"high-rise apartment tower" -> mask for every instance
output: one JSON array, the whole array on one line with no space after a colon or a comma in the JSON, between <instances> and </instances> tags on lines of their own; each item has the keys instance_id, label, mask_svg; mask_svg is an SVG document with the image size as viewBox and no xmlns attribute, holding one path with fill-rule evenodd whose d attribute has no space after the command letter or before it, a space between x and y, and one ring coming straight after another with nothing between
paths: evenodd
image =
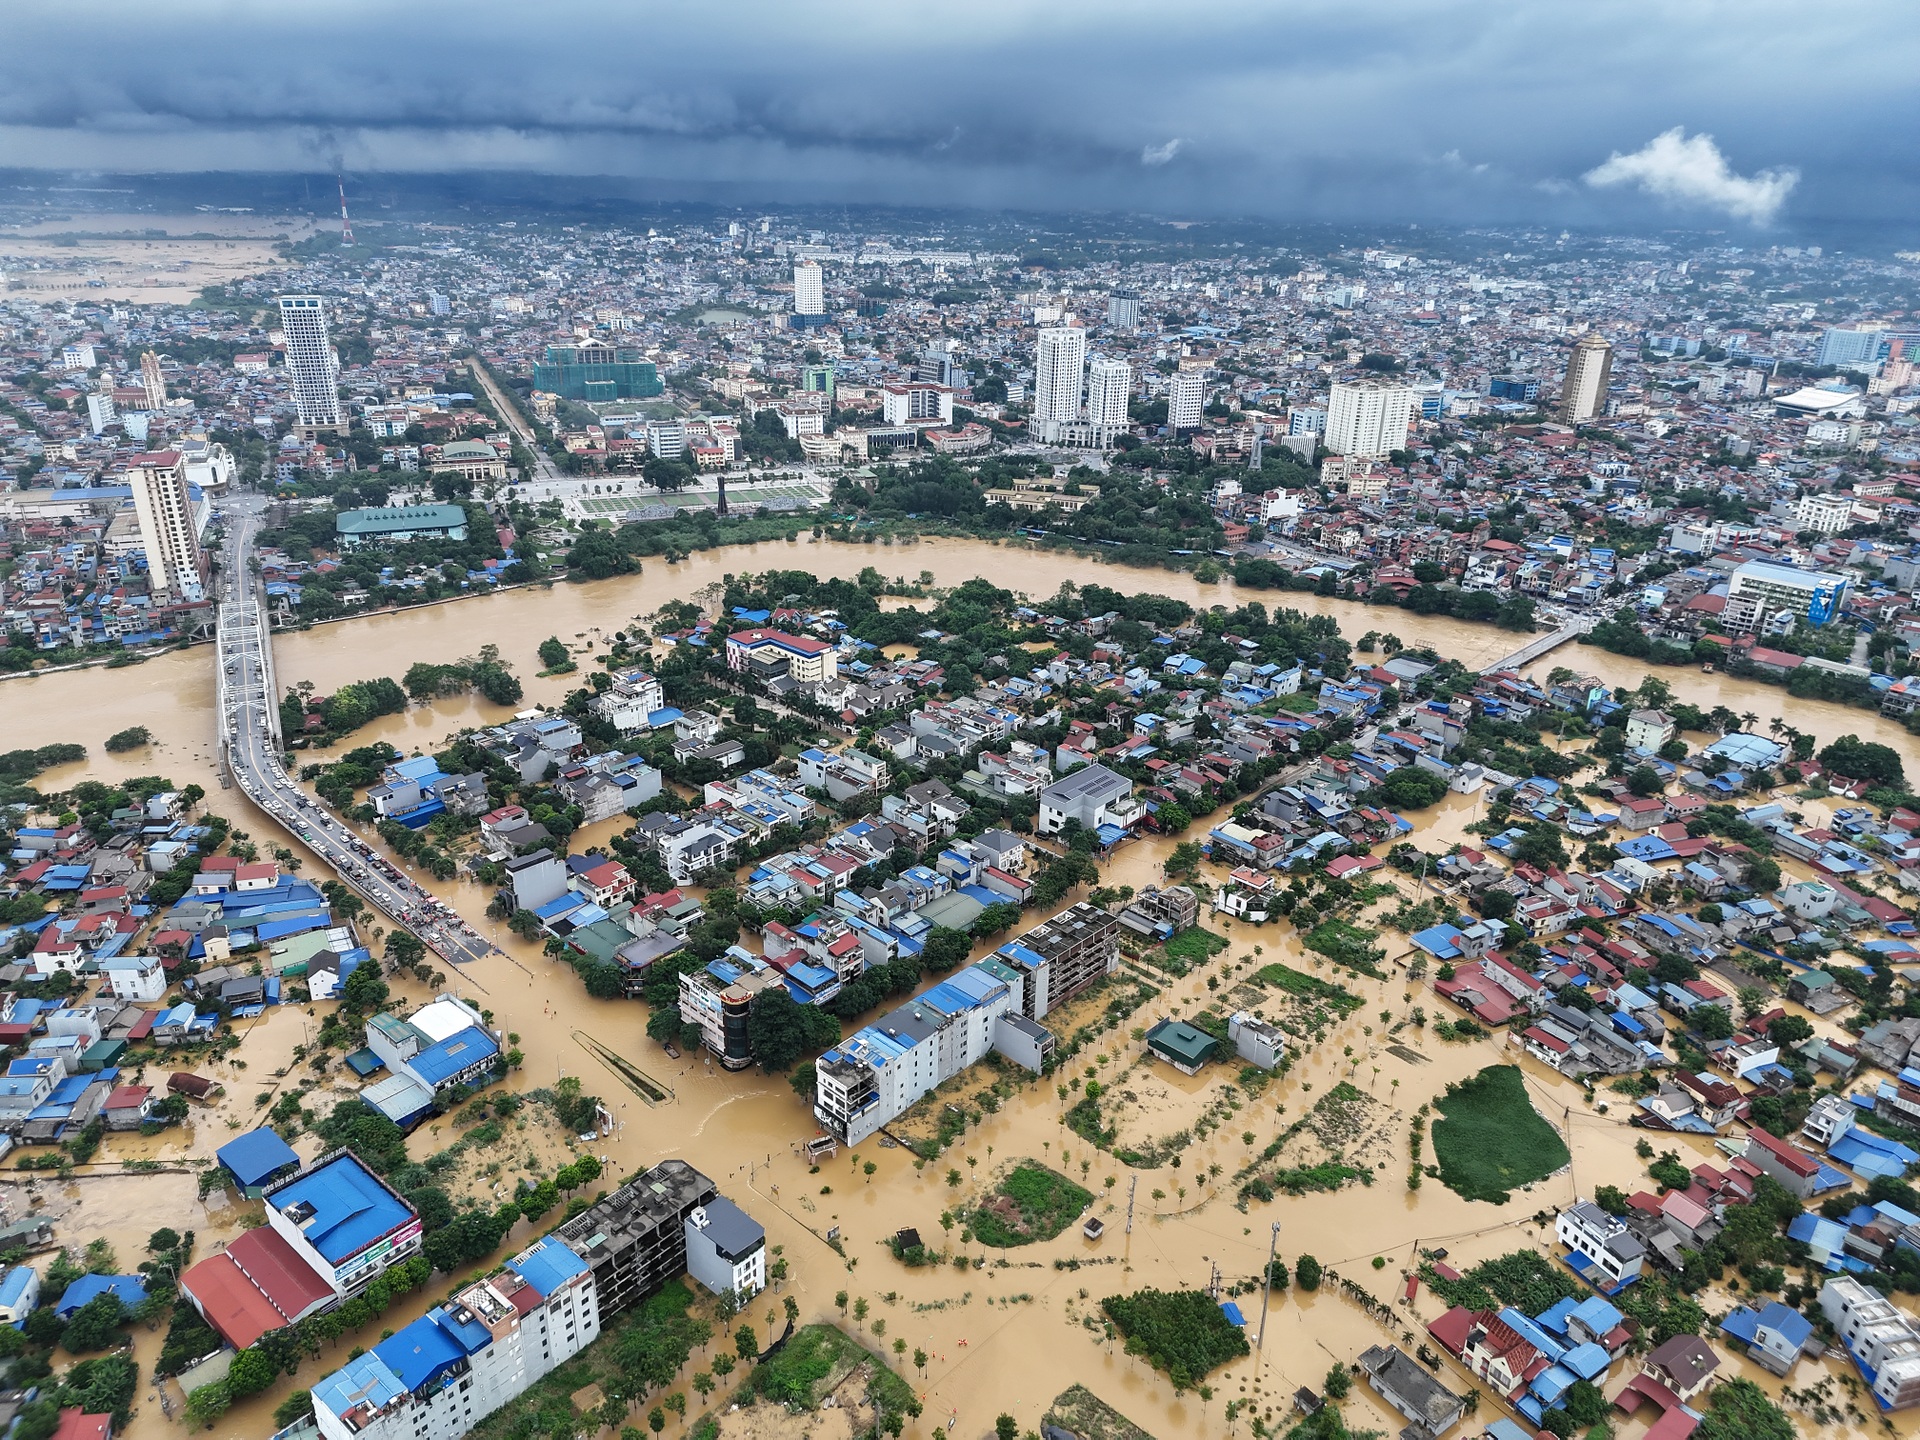
<instances>
[{"instance_id":1,"label":"high-rise apartment tower","mask_svg":"<svg viewBox=\"0 0 1920 1440\"><path fill-rule=\"evenodd\" d=\"M1337 381L1331 387L1323 442L1331 453L1349 456L1379 456L1404 448L1416 401L1414 391L1408 386L1379 380Z\"/></svg>"},{"instance_id":2,"label":"high-rise apartment tower","mask_svg":"<svg viewBox=\"0 0 1920 1440\"><path fill-rule=\"evenodd\" d=\"M174 599L197 600L204 598L207 567L188 486L184 456L176 451L143 454L134 461L129 479L153 593Z\"/></svg>"},{"instance_id":3,"label":"high-rise apartment tower","mask_svg":"<svg viewBox=\"0 0 1920 1440\"><path fill-rule=\"evenodd\" d=\"M339 398L337 362L329 340L324 300L314 296L283 297L280 302L281 326L286 338L287 365L300 430L310 438L321 433L344 434L347 429Z\"/></svg>"},{"instance_id":4,"label":"high-rise apartment tower","mask_svg":"<svg viewBox=\"0 0 1920 1440\"><path fill-rule=\"evenodd\" d=\"M1607 397L1613 347L1603 338L1592 333L1582 337L1573 347L1561 396L1560 418L1564 424L1576 425L1592 419L1603 411Z\"/></svg>"}]
</instances>

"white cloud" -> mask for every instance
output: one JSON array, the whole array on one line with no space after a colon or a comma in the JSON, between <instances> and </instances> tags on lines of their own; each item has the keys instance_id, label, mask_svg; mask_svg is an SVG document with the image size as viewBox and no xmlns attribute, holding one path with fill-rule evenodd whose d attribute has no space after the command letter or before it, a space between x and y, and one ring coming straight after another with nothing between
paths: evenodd
<instances>
[{"instance_id":1,"label":"white cloud","mask_svg":"<svg viewBox=\"0 0 1920 1440\"><path fill-rule=\"evenodd\" d=\"M1140 163L1145 166L1152 167L1164 166L1174 158L1181 148L1183 141L1176 137L1161 145L1143 147L1140 157Z\"/></svg>"},{"instance_id":2,"label":"white cloud","mask_svg":"<svg viewBox=\"0 0 1920 1440\"><path fill-rule=\"evenodd\" d=\"M1763 170L1745 177L1734 171L1711 137L1703 133L1689 138L1680 126L1656 136L1639 151L1624 155L1617 152L1583 177L1589 186L1604 187L1629 184L1669 202L1707 206L1760 226L1772 223L1800 178L1796 168Z\"/></svg>"}]
</instances>

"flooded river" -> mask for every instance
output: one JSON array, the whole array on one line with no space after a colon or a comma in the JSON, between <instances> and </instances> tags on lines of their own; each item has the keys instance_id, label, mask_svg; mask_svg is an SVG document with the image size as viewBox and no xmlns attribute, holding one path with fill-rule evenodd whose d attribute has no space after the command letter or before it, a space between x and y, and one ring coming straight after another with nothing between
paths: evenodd
<instances>
[{"instance_id":1,"label":"flooded river","mask_svg":"<svg viewBox=\"0 0 1920 1440\"><path fill-rule=\"evenodd\" d=\"M1403 1276L1419 1247L1445 1246L1462 1266L1549 1235L1534 1219L1608 1181L1630 1186L1641 1174L1622 1096L1589 1107L1580 1088L1524 1061L1539 1111L1567 1133L1574 1163L1501 1206L1465 1202L1435 1182L1407 1191L1408 1121L1419 1104L1507 1053L1490 1041L1452 1045L1404 1022L1416 1005L1439 1012L1425 986L1340 976L1366 1003L1225 1125L1180 1151L1181 1168L1134 1172L1068 1131L1053 1087L1029 1085L927 1166L875 1140L811 1173L792 1147L815 1127L783 1077L723 1073L701 1059L670 1060L644 1036L644 1007L588 999L570 972L486 921L482 888L460 881L432 886L506 951L449 981L517 1035L527 1063L508 1083L520 1091L576 1074L615 1111L619 1132L600 1146L619 1179L672 1155L696 1164L761 1220L790 1263L803 1318L837 1317L835 1291L868 1298L886 1333L932 1356L924 1376L901 1364L927 1408L910 1433L984 1437L1002 1409L1032 1428L1052 1396L1079 1380L1161 1440L1228 1434L1224 1404L1243 1398L1281 1422L1296 1387L1319 1388L1330 1364L1419 1327L1440 1308L1429 1296L1402 1304ZM1350 639L1373 628L1479 665L1515 647L1512 634L1329 599L1198 584L1188 575L1098 565L1071 556L960 540L891 547L800 542L714 551L675 566L651 558L640 577L516 592L320 627L275 642L280 682L312 681L316 691L497 645L526 681L528 703L556 703L580 677L536 678L535 646L552 634L576 647L735 573L779 567L852 577L864 566L949 586L977 575L1042 601L1065 579L1164 593L1201 605L1254 599L1336 615ZM156 772L207 787L210 803L267 844L291 844L215 775L212 649L200 647L134 667L0 681L0 715L11 747L78 739L91 758L43 776L43 787ZM1211 1376L1212 1399L1182 1395L1085 1324L1105 1294L1235 1281L1259 1272L1274 1221L1283 1258L1311 1254L1394 1310L1386 1328L1332 1286L1275 1297L1261 1351ZM1068 1233L972 1269L903 1270L884 1247L903 1226L939 1242L941 1212L980 1199L994 1170L1029 1155L1084 1180L1108 1229L1097 1244ZM1380 1102L1374 1184L1235 1208L1232 1173L1342 1079ZM199 1204L190 1175L0 1182L11 1215L35 1204L57 1214L67 1244L105 1233L129 1266L157 1224L194 1225L205 1252L239 1230L240 1212ZM1193 1081L1157 1065L1142 1071L1130 1027L1218 1002L1205 978L1278 959L1312 972L1289 927L1226 925L1230 950L1204 972L1176 982L1076 1062L1139 1091L1145 1111L1185 1112L1232 1073L1223 1066ZM229 1089L220 1110L197 1116L191 1132L105 1147L111 1159L203 1156L252 1117L313 1020L294 1008L271 1013L232 1063L211 1069ZM1686 700L1791 719L1824 742L1846 732L1896 745L1920 769L1914 737L1869 713L1789 699L1779 690L1696 670L1660 672ZM463 698L385 718L354 735L426 750L460 726L499 721L507 711ZM1140 886L1160 880L1168 842L1148 839L1124 846L1105 869L1106 883ZM585 1036L633 1059L673 1090L655 1106L626 1090L582 1043ZM1632 686L1641 667L1587 647L1567 647L1532 667L1538 676L1560 663ZM1481 802L1454 796L1420 818L1426 846L1459 837ZM263 1436L283 1387L233 1410L216 1436ZM1403 1422L1356 1385L1349 1423L1396 1434ZM110 757L100 745L109 733L136 723L154 732L151 749ZM143 1388L132 1440L153 1440L171 1430ZM1693 1164L1714 1152L1691 1136L1662 1139ZM344 1358L348 1340L299 1377L306 1385ZM452 1138L423 1126L412 1145L422 1155ZM438 1293L392 1311L382 1327L400 1325ZM559 1158L558 1142L534 1137L543 1166ZM159 1337L139 1332L139 1359L150 1364ZM1396 958L1406 942L1389 931L1381 941ZM1258 1295L1240 1299L1257 1331ZM1725 1368L1779 1385L1731 1358ZM756 1326L779 1300L750 1307ZM824 1238L838 1226L845 1258Z\"/></svg>"}]
</instances>

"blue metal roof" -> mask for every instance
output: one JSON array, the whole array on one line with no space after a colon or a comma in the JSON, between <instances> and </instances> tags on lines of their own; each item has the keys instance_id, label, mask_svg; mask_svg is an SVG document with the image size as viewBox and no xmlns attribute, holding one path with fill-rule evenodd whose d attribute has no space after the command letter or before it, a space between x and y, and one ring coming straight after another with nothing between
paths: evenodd
<instances>
[{"instance_id":1,"label":"blue metal roof","mask_svg":"<svg viewBox=\"0 0 1920 1440\"><path fill-rule=\"evenodd\" d=\"M303 1202L313 1206L313 1215L297 1225L310 1245L329 1263L337 1265L411 1218L414 1211L388 1189L352 1154L343 1154L321 1167L305 1174L272 1195L271 1203L285 1214Z\"/></svg>"},{"instance_id":2,"label":"blue metal roof","mask_svg":"<svg viewBox=\"0 0 1920 1440\"><path fill-rule=\"evenodd\" d=\"M299 1158L290 1146L270 1128L262 1126L223 1145L216 1152L217 1161L231 1173L243 1188L262 1184L276 1172L289 1165L298 1166Z\"/></svg>"},{"instance_id":3,"label":"blue metal roof","mask_svg":"<svg viewBox=\"0 0 1920 1440\"><path fill-rule=\"evenodd\" d=\"M415 1391L426 1385L440 1373L461 1360L469 1353L454 1331L444 1325L445 1312L437 1308L378 1344L373 1351L398 1380L404 1391Z\"/></svg>"},{"instance_id":4,"label":"blue metal roof","mask_svg":"<svg viewBox=\"0 0 1920 1440\"><path fill-rule=\"evenodd\" d=\"M106 1276L88 1274L75 1279L62 1294L54 1309L59 1317L66 1318L100 1294L114 1293L129 1310L145 1302L146 1292L140 1277L129 1275Z\"/></svg>"},{"instance_id":5,"label":"blue metal roof","mask_svg":"<svg viewBox=\"0 0 1920 1440\"><path fill-rule=\"evenodd\" d=\"M518 1274L544 1298L551 1295L571 1279L587 1270L587 1264L565 1243L553 1237L547 1237L508 1263L508 1268Z\"/></svg>"},{"instance_id":6,"label":"blue metal roof","mask_svg":"<svg viewBox=\"0 0 1920 1440\"><path fill-rule=\"evenodd\" d=\"M475 1065L500 1054L498 1044L478 1026L468 1026L413 1057L408 1065L421 1081L435 1086Z\"/></svg>"}]
</instances>

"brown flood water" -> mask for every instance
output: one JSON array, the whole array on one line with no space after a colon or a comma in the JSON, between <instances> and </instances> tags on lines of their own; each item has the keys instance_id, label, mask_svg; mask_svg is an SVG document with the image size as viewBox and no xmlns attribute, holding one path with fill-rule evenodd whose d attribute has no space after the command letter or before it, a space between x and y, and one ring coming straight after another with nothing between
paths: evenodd
<instances>
[{"instance_id":1,"label":"brown flood water","mask_svg":"<svg viewBox=\"0 0 1920 1440\"><path fill-rule=\"evenodd\" d=\"M1162 1440L1225 1434L1225 1401L1252 1398L1281 1421L1295 1387L1319 1388L1328 1366L1429 1320L1441 1307L1423 1291L1411 1309L1398 1300L1415 1250L1444 1244L1458 1265L1552 1237L1531 1219L1607 1182L1632 1185L1642 1174L1621 1096L1589 1108L1577 1086L1523 1060L1540 1112L1567 1132L1574 1163L1501 1206L1465 1202L1434 1182L1407 1192L1408 1122L1419 1104L1507 1053L1489 1041L1449 1045L1411 1026L1387 1035L1416 1005L1443 1014L1426 986L1340 976L1367 1003L1219 1130L1181 1151L1181 1167L1138 1172L1132 1235L1124 1228L1131 1171L1069 1132L1051 1087L1029 1086L924 1168L877 1140L811 1174L791 1149L814 1125L782 1077L723 1073L701 1060L670 1060L644 1036L644 1007L588 999L570 973L500 930L505 955L452 974L449 982L517 1034L528 1061L507 1084L524 1091L576 1073L615 1110L620 1131L596 1147L620 1178L673 1155L699 1166L758 1217L789 1260L804 1319L835 1315L835 1291L868 1297L887 1334L933 1356L924 1377L901 1363L928 1408L911 1433L984 1437L1003 1409L1031 1428L1054 1395L1078 1380ZM1239 603L1232 586L977 542L940 541L900 547L776 543L717 552L620 580L503 595L321 627L275 642L281 683L311 680L318 690L497 644L527 682L527 703L556 703L579 677L535 678L537 643L553 633L575 647L738 572L776 567L851 576L866 564L909 578L928 568L944 586L978 575L1042 600L1065 578L1170 594L1197 604ZM207 786L210 803L264 841L302 851L214 776L212 650L203 648L132 667L0 682L0 710L10 747L80 739L90 760L43 776L44 787L157 772ZM1204 1284L1216 1264L1228 1284L1259 1272L1273 1221L1287 1261L1309 1252L1395 1309L1391 1334L1331 1286L1275 1298L1262 1351L1211 1376L1213 1399L1183 1395L1080 1323L1109 1293ZM1109 1230L1097 1245L1069 1232L974 1269L903 1270L883 1245L906 1225L938 1240L941 1211L977 1202L1000 1166L1028 1155L1084 1179ZM1231 1175L1265 1144L1343 1079L1380 1101L1375 1184L1234 1208ZM157 1224L193 1225L204 1253L239 1231L242 1210L200 1205L191 1175L96 1177L32 1186L70 1244L105 1234L130 1266ZM107 1143L109 1159L202 1157L251 1119L313 1020L292 1007L265 1016L233 1064L213 1068L229 1096L183 1133ZM1312 971L1289 927L1249 928L1213 919L1233 944L1207 971L1176 982L1077 1062L1114 1081L1140 1056L1128 1028L1218 1002L1205 978L1277 958ZM1847 731L1895 745L1920 764L1912 736L1868 713L1788 700L1780 690L1695 671L1663 672L1685 699L1792 718L1825 741ZM1375 628L1481 665L1514 646L1507 633L1309 596L1249 592L1248 597L1337 615L1350 638ZM1157 1066L1124 1077L1140 1099L1126 1122L1129 1140L1180 1129L1235 1072L1221 1065L1192 1080ZM506 718L500 708L460 699L386 718L355 736L425 750L456 728ZM582 1033L635 1060L674 1092L658 1106L634 1096L579 1043ZM1479 812L1477 797L1452 797L1417 819L1427 848L1456 839ZM1128 844L1104 870L1107 884L1158 881L1167 841ZM1640 678L1631 661L1571 646L1533 668L1565 664L1629 686ZM237 1408L214 1429L217 1436L263 1436L288 1383ZM1403 1422L1358 1385L1348 1406L1351 1425L1396 1433ZM157 739L150 751L109 757L99 742L128 724L147 724ZM488 933L481 887L456 881L432 887ZM144 1390L133 1440L152 1440L171 1429ZM1709 1144L1678 1135L1660 1141L1692 1161L1715 1158ZM563 1148L532 1126L524 1137L549 1167ZM13 1215L30 1204L27 1185L6 1180L0 1188ZM290 1383L308 1384L344 1358L348 1341ZM381 1328L399 1327L439 1291L391 1311ZM422 1156L451 1138L423 1126L411 1147ZM1728 1357L1723 1368L1781 1388L1761 1371ZM149 1365L159 1337L140 1332L136 1352ZM1402 936L1385 932L1390 957L1406 950ZM845 1260L823 1237L840 1226ZM1260 1301L1240 1301L1257 1332Z\"/></svg>"}]
</instances>

